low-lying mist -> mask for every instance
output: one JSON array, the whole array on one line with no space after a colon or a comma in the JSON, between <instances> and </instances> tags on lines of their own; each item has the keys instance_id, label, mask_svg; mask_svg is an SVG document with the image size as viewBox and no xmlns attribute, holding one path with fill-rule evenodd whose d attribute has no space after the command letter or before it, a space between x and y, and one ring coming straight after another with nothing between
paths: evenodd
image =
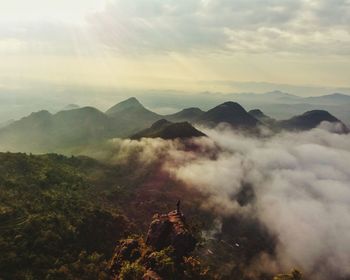
<instances>
[{"instance_id":1,"label":"low-lying mist","mask_svg":"<svg viewBox=\"0 0 350 280\"><path fill-rule=\"evenodd\" d=\"M182 182L189 188L196 188L208 198L202 203L202 207L215 212L219 218L237 214L258 219L276 239L277 243L274 256L261 254L254 266L262 271L273 272L287 271L294 267L301 269L305 275L313 279L339 279L350 275L350 178L350 136L332 133L333 128L323 123L323 127L306 132L281 133L273 135L268 133L263 138L248 137L224 127L220 127L214 130L202 129L208 137L199 138L188 141L167 141L159 139L144 139L140 141L122 140L115 140L109 143L108 149L93 156L115 161L132 160L142 161L146 164L156 161L161 162L163 170L167 172L174 178ZM250 186L254 195L245 203L239 203L238 196L244 186Z\"/></svg>"}]
</instances>

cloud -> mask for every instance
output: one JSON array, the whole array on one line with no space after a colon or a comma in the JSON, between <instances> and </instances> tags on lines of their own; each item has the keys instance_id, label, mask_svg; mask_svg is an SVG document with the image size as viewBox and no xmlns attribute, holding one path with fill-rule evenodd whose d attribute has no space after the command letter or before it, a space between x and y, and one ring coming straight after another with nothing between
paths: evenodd
<instances>
[{"instance_id":1,"label":"cloud","mask_svg":"<svg viewBox=\"0 0 350 280\"><path fill-rule=\"evenodd\" d=\"M208 199L203 199L202 207L210 210L223 218L239 214L258 220L277 241L274 256L261 255L255 264L255 268L271 272L287 271L294 267L300 268L306 276L312 279L341 279L350 275L350 238L349 234L350 226L350 135L342 135L331 133L333 129L330 124L305 132L282 133L262 138L247 137L226 128L205 131L209 138L190 139L191 147L196 146L192 150L185 147L190 142L168 141L157 139L144 139L140 141L116 140L112 155L116 161L136 156L140 160L150 165L154 161L163 163L163 169L186 186L200 191ZM247 185L251 186L254 192L254 199L243 205L238 202L237 194Z\"/></svg>"},{"instance_id":2,"label":"cloud","mask_svg":"<svg viewBox=\"0 0 350 280\"><path fill-rule=\"evenodd\" d=\"M110 51L135 54L188 53L208 52L213 53L257 53L350 55L350 31L348 23L350 19L350 5L348 0L323 0L319 1L305 0L287 0L283 1L271 0L237 0L233 1L225 0L154 0L150 1L142 0L127 1L121 0L105 1L105 7L101 9L102 3L90 5L99 7L100 11L89 12L88 8L78 8L84 4L74 5L74 12L66 19L62 10L69 10L67 2L62 6L58 15L41 17L36 13L28 19L0 21L0 44L6 45L6 52L28 51L42 53L75 53L85 52L89 54ZM82 10L85 14L85 19L81 20ZM79 21L72 20L75 14Z\"/></svg>"},{"instance_id":3,"label":"cloud","mask_svg":"<svg viewBox=\"0 0 350 280\"><path fill-rule=\"evenodd\" d=\"M173 178L183 183L185 187L199 191L202 195L202 208L208 210L217 217L214 230L220 230L221 222L233 216L241 216L260 223L276 241L275 252L270 255L263 253L251 262L252 270L277 273L295 268L300 268L307 279L333 280L344 279L350 276L350 231L350 135L332 133L337 128L324 122L319 128L303 132L286 132L258 138L245 136L226 127L219 127L215 129L201 129L210 137L196 138L184 141L177 140L143 139L139 141L116 139L110 142L104 147L83 152L94 157L114 163L132 163L145 171L149 166L159 166ZM254 194L253 198L242 204L239 200L242 189L247 186L251 187ZM213 235L209 230L208 234Z\"/></svg>"},{"instance_id":4,"label":"cloud","mask_svg":"<svg viewBox=\"0 0 350 280\"><path fill-rule=\"evenodd\" d=\"M350 19L349 10L349 2L345 0L337 0L336 2L329 0L316 1L306 0L289 0L283 1L269 0L259 1L255 0L249 1L237 0L233 1L223 0L197 0L179 1L171 0L161 1L157 0L151 1L140 0L132 1L110 1L103 12L97 13L90 18L90 22L102 41L110 47L119 50L175 52L208 50L220 52L249 52L259 53L263 52L294 53L321 53L346 55L350 53L349 45L350 39L348 23Z\"/></svg>"},{"instance_id":5,"label":"cloud","mask_svg":"<svg viewBox=\"0 0 350 280\"><path fill-rule=\"evenodd\" d=\"M264 139L247 138L232 131L221 131L211 130L205 131L221 150L216 159L199 157L177 166L168 168L169 172L190 186L198 189L211 197L202 205L211 208L225 216L231 213L245 213L258 218L278 240L275 257L265 264L265 269L269 269L273 266L286 271L292 267L299 267L312 279L338 279L350 275L350 270L347 265L350 261L350 237L348 233L350 228L350 172L348 166L350 159L350 136L334 134L322 129L315 129L309 132L280 134ZM234 198L245 183L253 187L256 198L250 205L241 207Z\"/></svg>"}]
</instances>

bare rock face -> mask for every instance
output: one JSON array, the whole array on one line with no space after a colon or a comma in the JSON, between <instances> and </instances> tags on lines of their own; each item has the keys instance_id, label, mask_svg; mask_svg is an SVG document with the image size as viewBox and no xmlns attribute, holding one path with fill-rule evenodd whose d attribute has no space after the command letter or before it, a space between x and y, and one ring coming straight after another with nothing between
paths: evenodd
<instances>
[{"instance_id":1,"label":"bare rock face","mask_svg":"<svg viewBox=\"0 0 350 280\"><path fill-rule=\"evenodd\" d=\"M146 244L151 247L158 251L170 246L174 247L174 252L176 257L181 258L187 255L195 249L196 243L195 239L188 229L185 222L185 218L181 211L176 210L166 214L161 215L157 214L154 216L147 235Z\"/></svg>"}]
</instances>

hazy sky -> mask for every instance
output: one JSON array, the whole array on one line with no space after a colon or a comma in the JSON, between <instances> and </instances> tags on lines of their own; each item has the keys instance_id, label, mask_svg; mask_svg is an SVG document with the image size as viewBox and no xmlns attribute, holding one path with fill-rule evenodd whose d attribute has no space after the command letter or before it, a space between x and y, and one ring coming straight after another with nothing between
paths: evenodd
<instances>
[{"instance_id":1,"label":"hazy sky","mask_svg":"<svg viewBox=\"0 0 350 280\"><path fill-rule=\"evenodd\" d=\"M261 89L258 84L265 83L336 88L349 87L350 59L350 0L109 0L0 0L0 87L25 87L26 83L39 82L51 82L62 85L66 84L132 88L171 89L194 91L241 91L240 84L253 82L257 92Z\"/></svg>"}]
</instances>

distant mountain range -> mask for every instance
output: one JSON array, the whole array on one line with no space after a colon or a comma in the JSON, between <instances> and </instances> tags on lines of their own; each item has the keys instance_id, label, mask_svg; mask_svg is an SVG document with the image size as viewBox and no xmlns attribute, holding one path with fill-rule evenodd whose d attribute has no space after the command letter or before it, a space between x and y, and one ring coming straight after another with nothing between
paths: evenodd
<instances>
[{"instance_id":1,"label":"distant mountain range","mask_svg":"<svg viewBox=\"0 0 350 280\"><path fill-rule=\"evenodd\" d=\"M80 106L76 104L69 104L62 109L63 110L71 110L80 108Z\"/></svg>"},{"instance_id":2,"label":"distant mountain range","mask_svg":"<svg viewBox=\"0 0 350 280\"><path fill-rule=\"evenodd\" d=\"M230 98L239 101L244 101L242 100L250 101L266 103L289 104L300 104L305 103L303 104L318 105L339 105L350 104L350 95L347 95L339 93L335 93L327 95L311 97L302 97L287 93L279 91L274 91L260 94L254 93L230 94Z\"/></svg>"},{"instance_id":3,"label":"distant mountain range","mask_svg":"<svg viewBox=\"0 0 350 280\"><path fill-rule=\"evenodd\" d=\"M144 137L157 137L168 139L202 136L205 135L192 125L198 125L210 127L214 127L221 123L226 123L235 129L250 131L264 125L277 130L302 130L314 128L324 121L341 123L345 133L348 129L340 120L323 110L314 110L287 120L279 121L269 117L260 110L253 110L248 113L241 105L235 102L225 102L207 111L203 111L198 108L188 108L174 114L163 116L153 112L143 106L136 98L132 97L110 108L104 113L93 107L86 107L69 110L64 110L54 114L44 111L33 113L0 129L0 150L39 152L52 152L91 144L117 137L138 139ZM293 98L288 95L284 95L285 98ZM273 96L278 93L269 93Z\"/></svg>"}]
</instances>

